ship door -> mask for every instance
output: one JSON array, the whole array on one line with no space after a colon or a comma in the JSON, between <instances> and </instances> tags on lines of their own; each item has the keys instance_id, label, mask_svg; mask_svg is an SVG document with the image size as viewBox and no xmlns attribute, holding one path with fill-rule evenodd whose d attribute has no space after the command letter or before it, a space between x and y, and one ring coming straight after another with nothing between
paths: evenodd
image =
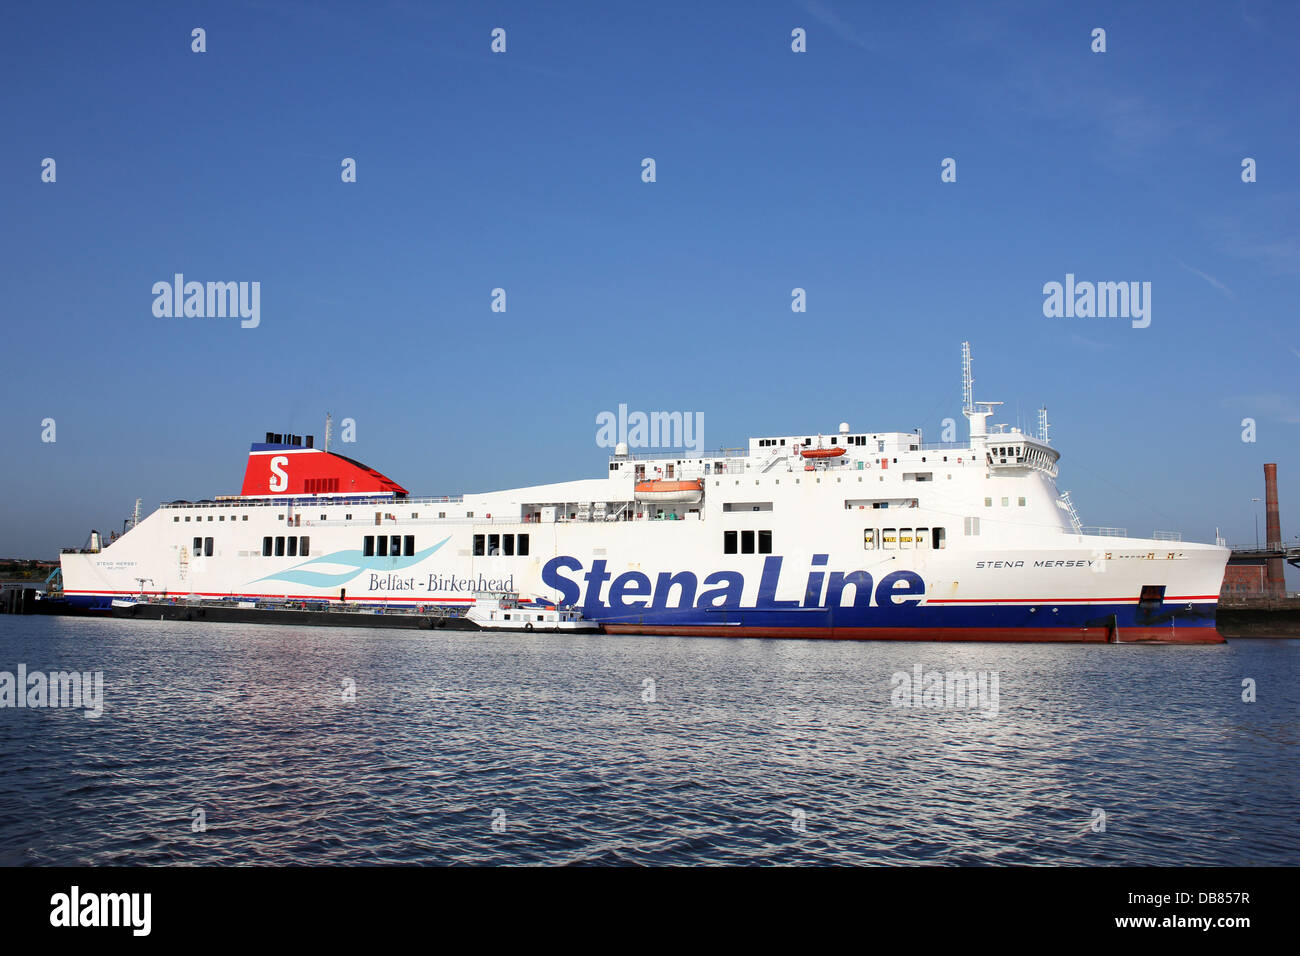
<instances>
[{"instance_id":1,"label":"ship door","mask_svg":"<svg viewBox=\"0 0 1300 956\"><path fill-rule=\"evenodd\" d=\"M1149 613L1157 611L1161 608L1164 602L1165 585L1146 585L1141 588L1139 599L1139 609Z\"/></svg>"}]
</instances>

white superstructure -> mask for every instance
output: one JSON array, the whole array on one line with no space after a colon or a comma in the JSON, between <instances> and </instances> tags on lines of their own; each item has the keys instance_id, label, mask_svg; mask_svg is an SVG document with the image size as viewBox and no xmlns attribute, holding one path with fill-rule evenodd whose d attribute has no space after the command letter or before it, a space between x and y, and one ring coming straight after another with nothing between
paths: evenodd
<instances>
[{"instance_id":1,"label":"white superstructure","mask_svg":"<svg viewBox=\"0 0 1300 956\"><path fill-rule=\"evenodd\" d=\"M704 455L635 455L620 447L601 477L476 494L421 498L358 462L275 435L252 447L241 496L165 504L105 548L63 554L64 594L91 608L131 594L472 606L475 592L517 592L575 608L610 632L992 640L1120 640L1219 641L1213 618L1228 551L1220 546L1085 532L1056 484L1059 454L1047 441L1045 413L1037 436L988 422L998 403L975 402L968 351L964 348L964 399L970 434L966 442L926 444L918 433L854 430L846 423L826 434L769 434L750 439L747 448Z\"/></svg>"}]
</instances>

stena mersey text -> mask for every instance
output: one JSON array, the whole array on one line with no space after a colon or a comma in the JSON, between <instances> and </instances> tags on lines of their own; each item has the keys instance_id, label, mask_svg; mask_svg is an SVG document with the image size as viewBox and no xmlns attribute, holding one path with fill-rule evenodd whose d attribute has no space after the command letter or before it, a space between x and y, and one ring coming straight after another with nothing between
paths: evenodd
<instances>
[{"instance_id":1,"label":"stena mersey text","mask_svg":"<svg viewBox=\"0 0 1300 956\"><path fill-rule=\"evenodd\" d=\"M1031 566L1037 568L1080 568L1091 567L1096 563L1095 559L1061 559L1055 560L1046 559L1042 560L1032 560ZM1004 560L979 560L975 562L976 569L988 569L995 568L1016 569L1030 566L1026 561L1006 559Z\"/></svg>"}]
</instances>

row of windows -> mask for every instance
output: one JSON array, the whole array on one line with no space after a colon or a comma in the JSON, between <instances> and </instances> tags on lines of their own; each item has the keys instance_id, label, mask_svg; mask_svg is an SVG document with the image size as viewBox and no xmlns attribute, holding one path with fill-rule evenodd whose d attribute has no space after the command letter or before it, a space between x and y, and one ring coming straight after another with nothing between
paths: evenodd
<instances>
[{"instance_id":1,"label":"row of windows","mask_svg":"<svg viewBox=\"0 0 1300 956\"><path fill-rule=\"evenodd\" d=\"M363 537L363 556L395 557L402 556L413 556L415 552L415 535L368 535Z\"/></svg>"},{"instance_id":2,"label":"row of windows","mask_svg":"<svg viewBox=\"0 0 1300 956\"><path fill-rule=\"evenodd\" d=\"M930 528L904 528L864 529L864 548L868 550L922 549L927 547L938 550L946 548L946 532L944 527Z\"/></svg>"},{"instance_id":3,"label":"row of windows","mask_svg":"<svg viewBox=\"0 0 1300 956\"><path fill-rule=\"evenodd\" d=\"M1010 506L1010 501L1009 497L1001 497L1001 506L1006 507ZM985 497L984 502L984 507L992 507L993 501L992 497ZM1018 507L1026 507L1027 502L1025 497L1018 497Z\"/></svg>"},{"instance_id":4,"label":"row of windows","mask_svg":"<svg viewBox=\"0 0 1300 956\"><path fill-rule=\"evenodd\" d=\"M725 554L772 554L772 532L768 530L725 530L724 535L724 543L723 550Z\"/></svg>"},{"instance_id":5,"label":"row of windows","mask_svg":"<svg viewBox=\"0 0 1300 956\"><path fill-rule=\"evenodd\" d=\"M675 477L675 465L670 462L665 465L663 469L655 468L655 477L671 479ZM635 480L640 481L646 479L646 465L642 464L638 464L635 468ZM708 466L706 463L705 468L707 474Z\"/></svg>"},{"instance_id":6,"label":"row of windows","mask_svg":"<svg viewBox=\"0 0 1300 956\"><path fill-rule=\"evenodd\" d=\"M205 556L212 556L214 552L213 537L202 538L198 537L194 537L192 541L192 553L194 557Z\"/></svg>"},{"instance_id":7,"label":"row of windows","mask_svg":"<svg viewBox=\"0 0 1300 956\"><path fill-rule=\"evenodd\" d=\"M378 525L385 516L388 520L397 520L395 515L391 514L376 513L375 521ZM411 512L409 517L413 520L418 520L420 512ZM345 513L343 520L349 521L353 520L353 513ZM328 520L328 515L324 513L320 513L320 521L324 522ZM447 516L446 511L438 513L437 517L444 520ZM282 514L277 516L277 520L284 520L286 516ZM473 517L473 512L467 512L466 517ZM300 519L301 515L293 516Z\"/></svg>"},{"instance_id":8,"label":"row of windows","mask_svg":"<svg viewBox=\"0 0 1300 956\"><path fill-rule=\"evenodd\" d=\"M473 539L473 556L529 556L529 534L474 534Z\"/></svg>"},{"instance_id":9,"label":"row of windows","mask_svg":"<svg viewBox=\"0 0 1300 956\"><path fill-rule=\"evenodd\" d=\"M329 481L337 483L339 479L308 479L308 493L328 493L326 492L310 492L311 482L316 481L324 482ZM226 515L207 515L206 520L210 522L215 520L222 522L228 520ZM197 516L185 516L183 520L188 523L192 520L199 523L205 520L203 515ZM239 520L248 521L248 515L232 515L228 516L231 523ZM301 522L301 514L289 517L289 521L296 524ZM438 512L437 518L444 520L447 516L447 512ZM346 513L343 520L352 521L353 513ZM320 516L321 521L327 521L329 516L323 512ZM278 514L277 520L286 521L286 514ZM410 516L414 519L419 519L419 512L412 512ZM173 516L173 521L178 523L182 520L181 516ZM465 517L473 517L473 512L467 512ZM393 519L393 515L389 515L389 519Z\"/></svg>"},{"instance_id":10,"label":"row of windows","mask_svg":"<svg viewBox=\"0 0 1300 956\"><path fill-rule=\"evenodd\" d=\"M308 536L279 536L273 537L267 536L263 538L262 556L293 557L302 556L310 556L310 540Z\"/></svg>"},{"instance_id":11,"label":"row of windows","mask_svg":"<svg viewBox=\"0 0 1300 956\"><path fill-rule=\"evenodd\" d=\"M1043 450L1032 446L998 446L989 448L989 458L1001 464L1016 463L1029 463L1041 465L1050 465L1050 458Z\"/></svg>"},{"instance_id":12,"label":"row of windows","mask_svg":"<svg viewBox=\"0 0 1300 956\"><path fill-rule=\"evenodd\" d=\"M933 472L919 472L917 473L904 473L903 480L908 481L933 481ZM888 459L877 459L876 462L883 462L881 470L888 470ZM842 476L835 476L835 483L842 483L846 479ZM716 474L723 474L723 465L719 462ZM754 479L754 485L761 486L765 481L761 479ZM817 484L822 483L822 477L811 478ZM866 476L857 476L858 483L863 483ZM878 475L878 480L882 482L886 481L886 476ZM797 477L793 479L793 483L800 484L802 479ZM780 485L782 480L778 478L773 480L773 484ZM865 462L859 461L857 470L861 470ZM734 479L734 485L738 487L741 483L740 479ZM952 474L946 474L944 478L951 480ZM715 479L715 486L720 486L721 482ZM705 475L710 474L706 465ZM851 482L852 476L848 478Z\"/></svg>"},{"instance_id":13,"label":"row of windows","mask_svg":"<svg viewBox=\"0 0 1300 956\"><path fill-rule=\"evenodd\" d=\"M843 436L846 445L864 446L868 444L868 438L864 435ZM758 447L777 447L786 445L786 439L758 439ZM829 443L833 446L837 445L839 436L830 436ZM811 446L812 438L803 438L802 445L806 447ZM878 441L878 450L884 451L884 441Z\"/></svg>"}]
</instances>

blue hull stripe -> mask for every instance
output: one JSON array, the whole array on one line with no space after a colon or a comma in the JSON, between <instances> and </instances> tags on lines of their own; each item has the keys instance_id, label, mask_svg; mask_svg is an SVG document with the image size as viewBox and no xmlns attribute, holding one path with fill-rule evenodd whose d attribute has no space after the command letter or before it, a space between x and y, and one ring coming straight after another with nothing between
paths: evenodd
<instances>
[{"instance_id":1,"label":"blue hull stripe","mask_svg":"<svg viewBox=\"0 0 1300 956\"><path fill-rule=\"evenodd\" d=\"M785 628L1046 628L1107 627L1114 616L1119 627L1163 627L1176 621L1178 627L1214 627L1217 603L1211 602L1169 602L1157 609L1145 610L1134 604L948 605L855 608L851 607L798 609L724 608L650 608L613 611L606 607L583 611L584 617L599 623L672 627L704 627L727 626ZM69 604L80 609L110 611L112 597L105 595L74 595L68 597ZM354 603L385 603L358 599Z\"/></svg>"}]
</instances>

